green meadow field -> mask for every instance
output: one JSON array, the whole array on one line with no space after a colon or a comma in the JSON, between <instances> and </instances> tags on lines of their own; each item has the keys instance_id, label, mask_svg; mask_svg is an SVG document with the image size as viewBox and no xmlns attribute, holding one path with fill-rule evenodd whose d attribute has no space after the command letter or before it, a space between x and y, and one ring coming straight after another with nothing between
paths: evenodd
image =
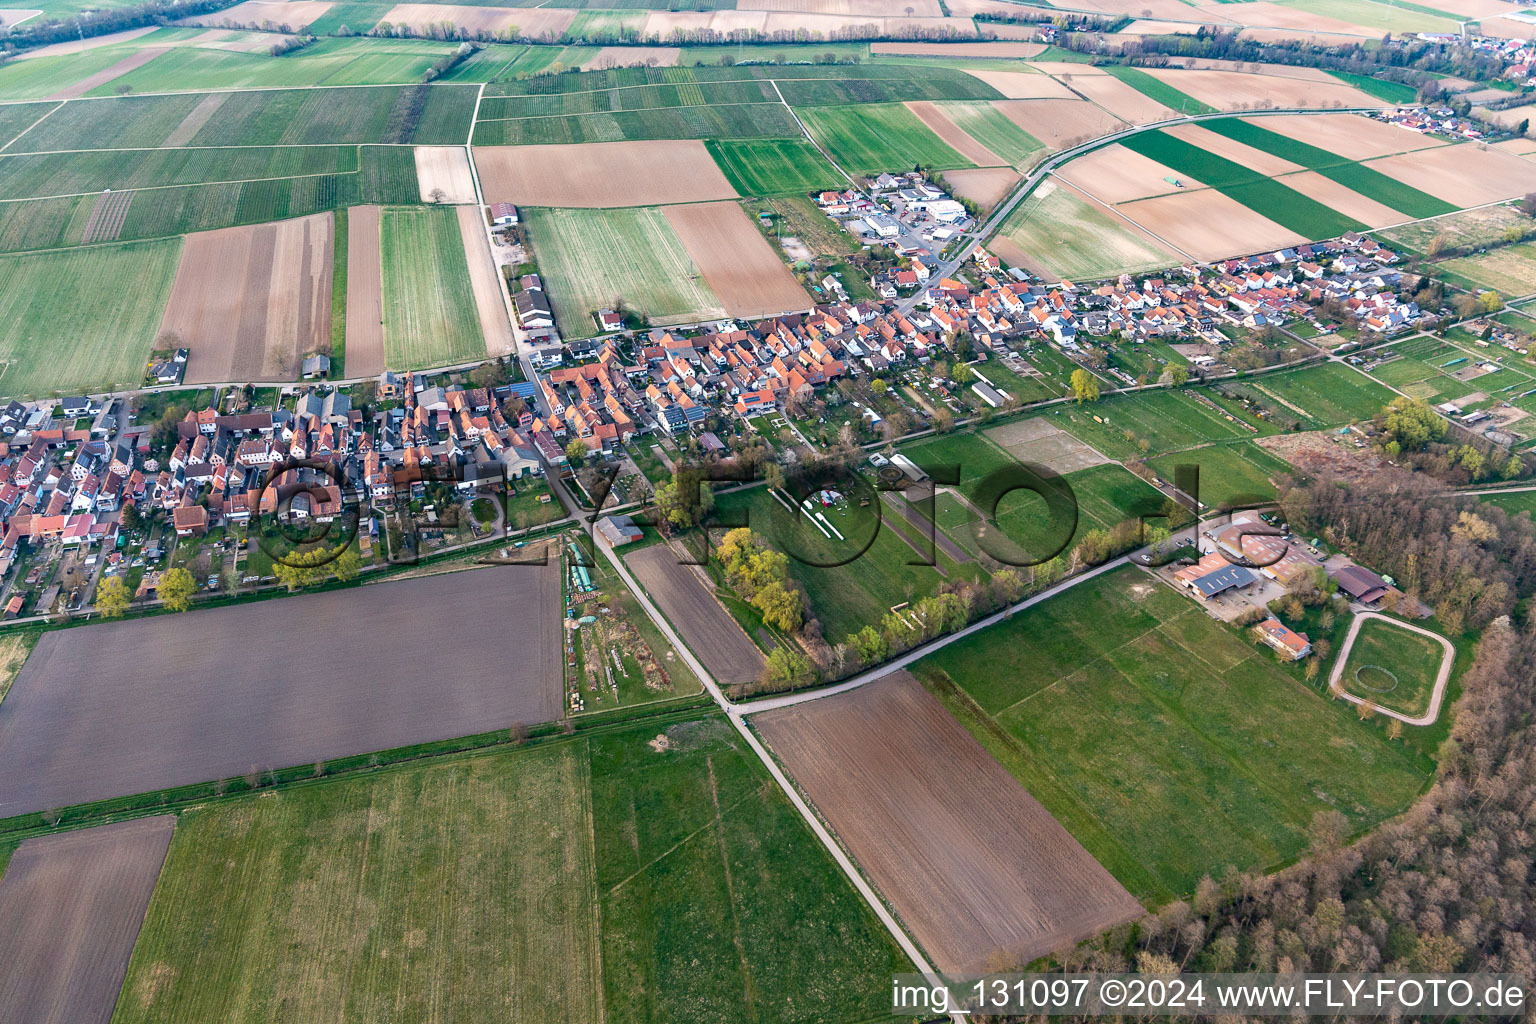
<instances>
[{"instance_id":1,"label":"green meadow field","mask_svg":"<svg viewBox=\"0 0 1536 1024\"><path fill-rule=\"evenodd\" d=\"M181 247L179 238L159 241L85 247L80 249L0 257L0 355L0 391L18 397L118 390L139 385L168 298Z\"/></svg>"},{"instance_id":2,"label":"green meadow field","mask_svg":"<svg viewBox=\"0 0 1536 1024\"><path fill-rule=\"evenodd\" d=\"M613 308L619 300L657 320L675 322L724 316L724 309L703 278L691 272L691 259L660 209L652 208L595 209L527 209L522 214L563 335L570 338L589 337L598 329L591 314L601 308ZM635 259L635 253L647 253L646 259Z\"/></svg>"},{"instance_id":3,"label":"green meadow field","mask_svg":"<svg viewBox=\"0 0 1536 1024\"><path fill-rule=\"evenodd\" d=\"M741 196L801 195L807 192L845 187L847 183L810 143L803 139L776 140L709 140L706 145L715 162Z\"/></svg>"},{"instance_id":4,"label":"green meadow field","mask_svg":"<svg viewBox=\"0 0 1536 1024\"><path fill-rule=\"evenodd\" d=\"M1279 665L1270 650L1213 621L1199 606L1139 569L1125 568L1095 579L937 652L913 666L987 748L1138 898L1157 902L1190 893L1203 874L1218 877L1229 864L1244 869L1272 868L1305 850L1312 815L1337 808L1361 831L1401 811L1427 785L1433 766L1405 745L1389 741L1378 723L1360 723L1349 706L1334 702Z\"/></svg>"},{"instance_id":5,"label":"green meadow field","mask_svg":"<svg viewBox=\"0 0 1536 1024\"><path fill-rule=\"evenodd\" d=\"M383 210L380 227L386 360L389 366L404 369L469 362L484 357L486 348L469 282L468 266L457 216L452 209L393 207Z\"/></svg>"},{"instance_id":6,"label":"green meadow field","mask_svg":"<svg viewBox=\"0 0 1536 1024\"><path fill-rule=\"evenodd\" d=\"M576 1024L614 1020L661 1024L734 1020L887 1020L889 974L910 968L897 948L722 716L380 771L364 777L226 802L182 814L134 953L114 1020L121 1024L269 1021L277 1005L298 1018L370 1023L383 1020L556 1020Z\"/></svg>"},{"instance_id":7,"label":"green meadow field","mask_svg":"<svg viewBox=\"0 0 1536 1024\"><path fill-rule=\"evenodd\" d=\"M796 111L811 134L828 152L836 163L849 173L867 175L908 170L917 164L943 169L972 167L976 166L944 142L905 107L899 104L868 104L855 106L806 108Z\"/></svg>"}]
</instances>

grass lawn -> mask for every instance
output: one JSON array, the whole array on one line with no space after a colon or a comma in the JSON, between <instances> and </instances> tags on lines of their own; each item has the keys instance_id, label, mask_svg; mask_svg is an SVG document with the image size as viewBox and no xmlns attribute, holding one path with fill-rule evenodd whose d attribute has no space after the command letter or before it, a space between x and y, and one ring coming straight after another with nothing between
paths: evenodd
<instances>
[{"instance_id":1,"label":"grass lawn","mask_svg":"<svg viewBox=\"0 0 1536 1024\"><path fill-rule=\"evenodd\" d=\"M1253 378L1249 382L1302 408L1321 426L1337 426L1372 417L1396 397L1389 389L1374 381L1367 375L1339 363L1325 363L1299 370L1267 374Z\"/></svg>"},{"instance_id":2,"label":"grass lawn","mask_svg":"<svg viewBox=\"0 0 1536 1024\"><path fill-rule=\"evenodd\" d=\"M724 316L724 308L702 277L691 270L692 261L659 208L596 209L555 209L527 208L523 214L539 267L554 306L561 334L568 338L590 337L597 329L592 313L601 308L616 307L619 301L659 323L688 321Z\"/></svg>"},{"instance_id":3,"label":"grass lawn","mask_svg":"<svg viewBox=\"0 0 1536 1024\"><path fill-rule=\"evenodd\" d=\"M997 237L1008 240L1033 268L1047 275L1077 281L1099 280L1123 272L1133 272L1178 264L1179 257L1120 217L1052 180L1041 184L1017 206L1000 227Z\"/></svg>"},{"instance_id":4,"label":"grass lawn","mask_svg":"<svg viewBox=\"0 0 1536 1024\"><path fill-rule=\"evenodd\" d=\"M1536 491L1521 492L1490 495L1485 496L1481 500L1504 509L1512 515L1516 515L1522 512L1528 513L1532 518L1536 520Z\"/></svg>"},{"instance_id":5,"label":"grass lawn","mask_svg":"<svg viewBox=\"0 0 1536 1024\"><path fill-rule=\"evenodd\" d=\"M670 749L652 749L658 726L397 768L300 789L232 800L183 813L134 953L115 1020L122 1022L268 1021L277 1006L298 1019L339 1021L444 1020L656 1021L886 1019L883 975L908 968L898 950L722 718L664 726Z\"/></svg>"},{"instance_id":6,"label":"grass lawn","mask_svg":"<svg viewBox=\"0 0 1536 1024\"><path fill-rule=\"evenodd\" d=\"M742 196L760 196L784 194L803 194L811 191L840 188L848 184L810 143L804 139L776 140L710 140L705 144L714 159L733 186Z\"/></svg>"},{"instance_id":7,"label":"grass lawn","mask_svg":"<svg viewBox=\"0 0 1536 1024\"><path fill-rule=\"evenodd\" d=\"M1346 691L1384 707L1413 717L1427 711L1435 679L1444 656L1444 648L1434 640L1380 619L1367 619L1362 624L1346 663L1341 681Z\"/></svg>"},{"instance_id":8,"label":"grass lawn","mask_svg":"<svg viewBox=\"0 0 1536 1024\"><path fill-rule=\"evenodd\" d=\"M906 171L918 164L938 169L965 168L976 166L953 149L904 106L893 103L805 108L796 111L804 124L842 169L852 174L871 176L884 172Z\"/></svg>"},{"instance_id":9,"label":"grass lawn","mask_svg":"<svg viewBox=\"0 0 1536 1024\"><path fill-rule=\"evenodd\" d=\"M1443 236L1449 246L1480 246L1499 242L1510 227L1528 230L1536 223L1513 206L1501 205L1468 210L1427 221L1404 225L1376 233L1378 238L1389 245L1422 254L1426 252L1436 237Z\"/></svg>"},{"instance_id":10,"label":"grass lawn","mask_svg":"<svg viewBox=\"0 0 1536 1024\"><path fill-rule=\"evenodd\" d=\"M868 509L854 507L844 515L829 509L827 519L850 540L843 544L832 543L802 518L799 531L780 527L779 513L787 521L789 513L772 498L764 486L720 495L716 504L717 513L747 514L749 525L773 546L789 554L788 568L792 577L804 588L827 639L833 644L867 624L878 624L892 606L933 594L944 579L973 579L986 575L980 565L972 561L959 566L941 551L936 552L937 567L921 564L922 556L895 533L898 529L926 552L927 536L888 507L881 507L882 520L875 525ZM841 566L821 567L856 552L873 534L873 540L864 552Z\"/></svg>"},{"instance_id":11,"label":"grass lawn","mask_svg":"<svg viewBox=\"0 0 1536 1024\"><path fill-rule=\"evenodd\" d=\"M1526 243L1499 248L1477 255L1449 260L1437 265L1485 287L1494 289L1509 297L1523 296L1536 292L1536 245Z\"/></svg>"},{"instance_id":12,"label":"grass lawn","mask_svg":"<svg viewBox=\"0 0 1536 1024\"><path fill-rule=\"evenodd\" d=\"M97 246L73 250L0 257L0 362L0 394L16 397L121 389L139 384L168 297L181 249L179 238L161 241Z\"/></svg>"},{"instance_id":13,"label":"grass lawn","mask_svg":"<svg viewBox=\"0 0 1536 1024\"><path fill-rule=\"evenodd\" d=\"M1215 441L1252 438L1256 434L1228 418L1228 413L1202 401L1195 392L1180 390L1153 390L1122 396L1112 396L1098 402L1061 407L1048 414L1057 426L1073 434L1110 458L1126 460Z\"/></svg>"},{"instance_id":14,"label":"grass lawn","mask_svg":"<svg viewBox=\"0 0 1536 1024\"><path fill-rule=\"evenodd\" d=\"M467 261L456 212L451 209L421 208L385 208L380 226L386 362L393 368L403 370L427 366L461 363L484 357L485 344L469 282Z\"/></svg>"},{"instance_id":15,"label":"grass lawn","mask_svg":"<svg viewBox=\"0 0 1536 1024\"><path fill-rule=\"evenodd\" d=\"M1156 902L1189 893L1203 874L1219 876L1226 866L1272 868L1306 849L1308 823L1317 811L1337 808L1361 831L1398 812L1423 790L1433 767L1408 747L1387 741L1379 724L1357 722L1350 707L1329 700L1276 663L1273 654L1213 621L1195 604L1137 569L1126 568L1096 579L919 661L913 669L943 693L953 683L945 702L1011 772L1139 899Z\"/></svg>"},{"instance_id":16,"label":"grass lawn","mask_svg":"<svg viewBox=\"0 0 1536 1024\"><path fill-rule=\"evenodd\" d=\"M1365 230L1365 225L1280 182L1162 131L1140 133L1120 141L1126 147L1206 184L1270 219L1310 239L1332 238L1353 230Z\"/></svg>"},{"instance_id":17,"label":"grass lawn","mask_svg":"<svg viewBox=\"0 0 1536 1024\"><path fill-rule=\"evenodd\" d=\"M1176 465L1194 464L1200 468L1198 500L1211 507L1229 507L1274 499L1277 491L1271 479L1292 471L1290 465L1249 440L1230 444L1215 444L1154 458L1148 462L1164 480L1174 481Z\"/></svg>"},{"instance_id":18,"label":"grass lawn","mask_svg":"<svg viewBox=\"0 0 1536 1024\"><path fill-rule=\"evenodd\" d=\"M1197 114L1214 113L1217 109L1183 92L1140 69L1124 65L1104 65L1103 70L1152 99L1183 114Z\"/></svg>"}]
</instances>

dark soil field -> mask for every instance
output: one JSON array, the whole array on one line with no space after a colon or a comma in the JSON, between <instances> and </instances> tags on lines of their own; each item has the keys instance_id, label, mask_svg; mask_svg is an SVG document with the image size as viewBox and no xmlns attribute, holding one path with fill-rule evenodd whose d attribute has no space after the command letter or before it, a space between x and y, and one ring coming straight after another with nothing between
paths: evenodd
<instances>
[{"instance_id":1,"label":"dark soil field","mask_svg":"<svg viewBox=\"0 0 1536 1024\"><path fill-rule=\"evenodd\" d=\"M942 971L960 973L997 969L997 964L1020 965L1141 914L1141 906L910 674L898 673L850 692L753 717L752 721Z\"/></svg>"},{"instance_id":2,"label":"dark soil field","mask_svg":"<svg viewBox=\"0 0 1536 1024\"><path fill-rule=\"evenodd\" d=\"M627 554L624 561L718 683L728 685L756 680L765 663L761 652L697 576L691 566L678 564L678 554L666 544L660 544Z\"/></svg>"},{"instance_id":3,"label":"dark soil field","mask_svg":"<svg viewBox=\"0 0 1536 1024\"><path fill-rule=\"evenodd\" d=\"M173 816L159 816L27 840L17 849L0 881L0 1021L30 1024L106 1024L110 1018L175 826Z\"/></svg>"},{"instance_id":4,"label":"dark soil field","mask_svg":"<svg viewBox=\"0 0 1536 1024\"><path fill-rule=\"evenodd\" d=\"M183 785L554 719L561 713L559 572L555 567L489 568L229 607L51 632L42 638L0 708L0 817Z\"/></svg>"}]
</instances>

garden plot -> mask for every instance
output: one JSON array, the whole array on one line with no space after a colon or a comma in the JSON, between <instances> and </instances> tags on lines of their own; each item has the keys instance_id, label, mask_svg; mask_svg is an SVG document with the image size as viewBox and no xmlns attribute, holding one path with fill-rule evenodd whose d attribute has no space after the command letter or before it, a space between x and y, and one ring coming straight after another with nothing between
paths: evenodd
<instances>
[{"instance_id":1,"label":"garden plot","mask_svg":"<svg viewBox=\"0 0 1536 1024\"><path fill-rule=\"evenodd\" d=\"M599 208L640 206L737 198L737 194L720 170L703 142L694 139L507 147L475 147L474 156L486 202L509 202L523 205L574 208Z\"/></svg>"},{"instance_id":2,"label":"garden plot","mask_svg":"<svg viewBox=\"0 0 1536 1024\"><path fill-rule=\"evenodd\" d=\"M11 857L0 881L0 1020L31 1024L108 1024L175 826L175 817L161 815L25 840Z\"/></svg>"},{"instance_id":3,"label":"garden plot","mask_svg":"<svg viewBox=\"0 0 1536 1024\"><path fill-rule=\"evenodd\" d=\"M0 706L0 814L12 815L185 785L554 719L561 715L560 580L557 567L494 567L215 609L104 624L45 634ZM465 640L444 646L402 640L418 633L422 608L450 606ZM281 650L225 660L216 676L205 671L207 650L249 648L253 638L281 636ZM345 651L346 670L337 668L337 651Z\"/></svg>"},{"instance_id":4,"label":"garden plot","mask_svg":"<svg viewBox=\"0 0 1536 1024\"><path fill-rule=\"evenodd\" d=\"M753 722L942 972L986 971L1001 962L1020 965L1141 914L1139 903L909 675L899 672L855 691L754 717Z\"/></svg>"},{"instance_id":5,"label":"garden plot","mask_svg":"<svg viewBox=\"0 0 1536 1024\"><path fill-rule=\"evenodd\" d=\"M171 296L160 326L161 347L187 347L190 351L186 374L186 383L211 383L296 380L306 354L329 351L332 273L333 217L328 213L293 220L187 235Z\"/></svg>"}]
</instances>

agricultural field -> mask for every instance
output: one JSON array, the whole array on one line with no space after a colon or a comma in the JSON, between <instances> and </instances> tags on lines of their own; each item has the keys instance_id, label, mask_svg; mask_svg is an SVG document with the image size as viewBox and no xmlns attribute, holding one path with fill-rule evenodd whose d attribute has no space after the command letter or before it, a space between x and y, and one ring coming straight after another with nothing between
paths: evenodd
<instances>
[{"instance_id":1,"label":"agricultural field","mask_svg":"<svg viewBox=\"0 0 1536 1024\"><path fill-rule=\"evenodd\" d=\"M1008 164L1019 169L1027 169L1043 156L1044 144L1004 115L990 102L981 101L961 102L957 101L937 104L947 118L969 136L979 141Z\"/></svg>"},{"instance_id":2,"label":"agricultural field","mask_svg":"<svg viewBox=\"0 0 1536 1024\"><path fill-rule=\"evenodd\" d=\"M476 88L469 85L421 85L394 87L195 93L74 100L67 103L6 149L7 154L73 149L94 149L320 145L379 143L431 145L461 145L467 137L475 106Z\"/></svg>"},{"instance_id":3,"label":"agricultural field","mask_svg":"<svg viewBox=\"0 0 1536 1024\"><path fill-rule=\"evenodd\" d=\"M1409 716L1420 716L1427 712L1434 684L1445 656L1445 650L1439 641L1400 627L1390 620L1375 617L1362 620L1344 665L1341 680L1344 691L1380 706Z\"/></svg>"},{"instance_id":4,"label":"agricultural field","mask_svg":"<svg viewBox=\"0 0 1536 1024\"><path fill-rule=\"evenodd\" d=\"M712 718L417 766L184 813L125 984L118 1021L264 1021L266 1008L280 1002L308 1016L334 1010L339 985L355 993L338 1020L368 1022L400 1011L421 1020L438 1012L454 1019L693 1021L741 1019L811 1020L797 1002L808 986L836 995L813 1011L843 1019L884 1020L888 993L869 979L907 968L901 954L722 718ZM310 924L333 920L348 942ZM228 862L242 864L240 886L229 885ZM444 906L444 888L475 895ZM479 985L452 984L470 974L488 981ZM252 958L252 941L267 952Z\"/></svg>"},{"instance_id":5,"label":"agricultural field","mask_svg":"<svg viewBox=\"0 0 1536 1024\"><path fill-rule=\"evenodd\" d=\"M7 284L0 292L0 393L17 397L114 390L138 386L170 291L181 246L179 239L152 242L107 245L35 254L0 256L0 276Z\"/></svg>"},{"instance_id":6,"label":"agricultural field","mask_svg":"<svg viewBox=\"0 0 1536 1024\"><path fill-rule=\"evenodd\" d=\"M808 141L799 140L711 141L706 143L709 152L738 194L744 196L800 195L813 191L842 188L847 183Z\"/></svg>"},{"instance_id":7,"label":"agricultural field","mask_svg":"<svg viewBox=\"0 0 1536 1024\"><path fill-rule=\"evenodd\" d=\"M701 580L692 566L681 564L682 553L665 544L657 544L629 552L624 559L645 591L660 608L712 677L727 686L755 681L764 665L762 653Z\"/></svg>"},{"instance_id":8,"label":"agricultural field","mask_svg":"<svg viewBox=\"0 0 1536 1024\"><path fill-rule=\"evenodd\" d=\"M960 973L995 969L996 963L1023 964L1141 913L1139 903L911 676L902 671L851 692L755 716L751 720L942 971Z\"/></svg>"},{"instance_id":9,"label":"agricultural field","mask_svg":"<svg viewBox=\"0 0 1536 1024\"><path fill-rule=\"evenodd\" d=\"M487 203L505 201L522 205L573 208L600 208L655 205L736 198L737 193L703 142L676 140L668 141L618 142L595 145L560 145L513 147L477 147L473 153Z\"/></svg>"},{"instance_id":10,"label":"agricultural field","mask_svg":"<svg viewBox=\"0 0 1536 1024\"><path fill-rule=\"evenodd\" d=\"M175 826L175 818L161 815L24 840L7 863L0 861L0 991L0 1017L8 1021L91 1022L109 1020Z\"/></svg>"},{"instance_id":11,"label":"agricultural field","mask_svg":"<svg viewBox=\"0 0 1536 1024\"><path fill-rule=\"evenodd\" d=\"M1140 69L1128 66L1108 65L1104 69L1107 73L1156 102L1180 114L1196 114L1215 113L1217 108L1205 103Z\"/></svg>"},{"instance_id":12,"label":"agricultural field","mask_svg":"<svg viewBox=\"0 0 1536 1024\"><path fill-rule=\"evenodd\" d=\"M1180 263L1180 257L1130 222L1061 182L1045 181L1014 209L988 244L990 250L1012 264L1023 266L1051 280L1093 281L1127 272L1137 272Z\"/></svg>"},{"instance_id":13,"label":"agricultural field","mask_svg":"<svg viewBox=\"0 0 1536 1024\"><path fill-rule=\"evenodd\" d=\"M602 210L528 208L523 213L536 259L557 316L560 332L567 338L589 337L597 331L593 313L600 308L618 308L619 304L643 314L656 323L697 321L725 316L725 306L694 267L690 256L662 211L655 207ZM648 253L647 260L634 259L636 252Z\"/></svg>"},{"instance_id":14,"label":"agricultural field","mask_svg":"<svg viewBox=\"0 0 1536 1024\"><path fill-rule=\"evenodd\" d=\"M1201 127L1280 158L1302 165L1357 193L1367 196L1400 212L1408 219L1423 219L1454 212L1457 208L1451 204L1406 185L1362 164L1342 158L1332 152L1242 119L1225 118L1202 122Z\"/></svg>"},{"instance_id":15,"label":"agricultural field","mask_svg":"<svg viewBox=\"0 0 1536 1024\"><path fill-rule=\"evenodd\" d=\"M386 207L379 221L384 323L383 333L386 364L399 370L464 363L484 358L487 347L470 275L458 214L453 209Z\"/></svg>"},{"instance_id":16,"label":"agricultural field","mask_svg":"<svg viewBox=\"0 0 1536 1024\"><path fill-rule=\"evenodd\" d=\"M1306 238L1319 239L1335 237L1349 231L1364 229L1366 225L1335 211L1317 200L1257 171L1203 149L1163 130L1128 137L1120 143L1127 148L1204 183L1248 208Z\"/></svg>"},{"instance_id":17,"label":"agricultural field","mask_svg":"<svg viewBox=\"0 0 1536 1024\"><path fill-rule=\"evenodd\" d=\"M111 96L125 89L137 93L233 89L290 88L308 86L353 86L421 83L433 63L455 51L457 43L409 39L327 38L278 59L263 53L246 53L197 47L169 47L148 63L96 87L92 95Z\"/></svg>"},{"instance_id":18,"label":"agricultural field","mask_svg":"<svg viewBox=\"0 0 1536 1024\"><path fill-rule=\"evenodd\" d=\"M976 165L947 144L906 107L899 104L868 104L854 106L805 108L797 111L806 128L842 169L852 174L875 176L882 172L906 170L917 164L940 169L972 167Z\"/></svg>"},{"instance_id":19,"label":"agricultural field","mask_svg":"<svg viewBox=\"0 0 1536 1024\"><path fill-rule=\"evenodd\" d=\"M730 316L753 319L793 312L808 312L812 307L811 299L737 203L727 202L669 205L661 210L700 274Z\"/></svg>"},{"instance_id":20,"label":"agricultural field","mask_svg":"<svg viewBox=\"0 0 1536 1024\"><path fill-rule=\"evenodd\" d=\"M329 213L300 219L191 235L185 239L178 271L157 337L174 334L176 342L159 346L191 349L185 377L187 383L297 380L303 356L330 350L333 220Z\"/></svg>"},{"instance_id":21,"label":"agricultural field","mask_svg":"<svg viewBox=\"0 0 1536 1024\"><path fill-rule=\"evenodd\" d=\"M287 767L557 718L561 713L559 568L518 567L490 568L101 625L45 634L0 706L0 799L13 815ZM283 672L274 672L269 658L228 659L219 678L169 669L197 661L212 643L238 644L279 632L283 635ZM424 607L454 603L456 627L477 640L449 646L391 643L380 638L413 635ZM355 671L338 676L333 653L348 650ZM504 614L507 601L527 611L510 619ZM110 675L113 687L96 685Z\"/></svg>"},{"instance_id":22,"label":"agricultural field","mask_svg":"<svg viewBox=\"0 0 1536 1024\"><path fill-rule=\"evenodd\" d=\"M1311 816L1322 809L1340 809L1356 831L1368 828L1403 809L1422 789L1433 769L1426 759L1397 743L1279 666L1271 652L1215 622L1197 605L1137 568L1108 573L937 652L913 666L977 738L1135 897L1154 902L1189 893L1203 874L1219 875L1229 863L1245 868L1273 867L1306 849Z\"/></svg>"}]
</instances>

